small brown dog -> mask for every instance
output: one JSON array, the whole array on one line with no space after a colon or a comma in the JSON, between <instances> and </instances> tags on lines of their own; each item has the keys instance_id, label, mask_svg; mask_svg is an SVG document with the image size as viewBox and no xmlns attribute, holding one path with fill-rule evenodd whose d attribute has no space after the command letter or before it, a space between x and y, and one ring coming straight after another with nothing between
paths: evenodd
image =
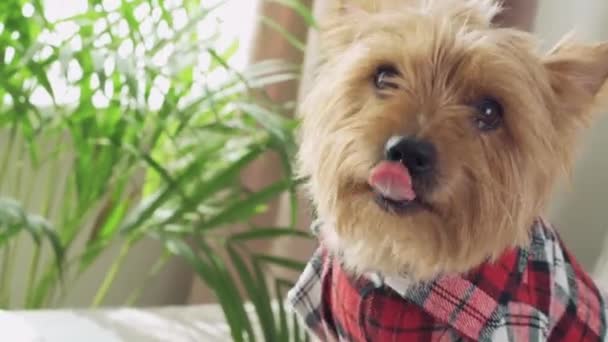
<instances>
[{"instance_id":1,"label":"small brown dog","mask_svg":"<svg viewBox=\"0 0 608 342\"><path fill-rule=\"evenodd\" d=\"M493 27L492 20L501 9L498 3L488 0L440 0L401 1L380 0L351 3L339 8L321 30L323 58L314 86L301 108L302 124L299 163L302 175L309 178L308 188L321 223L320 232L325 263L337 262L351 280L372 272L387 277L399 277L404 291L448 277L466 274L501 261L510 250L531 255L536 226L542 226L545 250L550 243L560 244L559 239L540 219L556 181L570 169L580 129L588 123L598 94L608 77L608 44L586 45L564 41L547 54L538 53L533 36L520 31ZM333 336L342 338L334 323Z\"/></svg>"}]
</instances>

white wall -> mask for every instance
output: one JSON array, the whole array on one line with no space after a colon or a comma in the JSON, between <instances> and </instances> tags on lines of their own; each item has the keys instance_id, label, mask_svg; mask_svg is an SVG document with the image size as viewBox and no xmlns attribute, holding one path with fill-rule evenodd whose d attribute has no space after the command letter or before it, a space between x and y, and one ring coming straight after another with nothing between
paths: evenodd
<instances>
[{"instance_id":1,"label":"white wall","mask_svg":"<svg viewBox=\"0 0 608 342\"><path fill-rule=\"evenodd\" d=\"M549 214L553 222L561 232L564 239L578 259L590 270L603 280L608 280L608 259L608 254L605 247L608 243L608 201L604 200L608 197L608 154L605 150L608 146L608 110L601 109L592 128L586 132L581 145L581 149L570 185L564 185L557 193ZM577 37L584 41L593 41L608 40L608 27L605 23L608 19L608 2L604 0L573 1L569 0L542 0L536 30L547 46L551 46L563 35L574 29Z\"/></svg>"}]
</instances>

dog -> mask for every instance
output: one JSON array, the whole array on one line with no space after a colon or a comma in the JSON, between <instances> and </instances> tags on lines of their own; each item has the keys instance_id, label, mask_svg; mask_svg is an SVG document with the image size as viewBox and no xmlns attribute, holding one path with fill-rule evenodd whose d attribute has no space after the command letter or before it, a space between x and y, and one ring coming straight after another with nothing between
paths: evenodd
<instances>
[{"instance_id":1,"label":"dog","mask_svg":"<svg viewBox=\"0 0 608 342\"><path fill-rule=\"evenodd\" d=\"M580 133L590 124L608 74L608 43L582 44L566 38L545 54L531 34L493 25L493 20L501 11L500 3L488 0L351 1L336 7L320 27L322 56L313 86L300 106L301 122L298 166L317 215L315 230L321 244L287 298L313 334L322 340L359 341L488 341L594 341L607 339L605 295L568 250L553 227L542 217L558 180L570 172Z\"/></svg>"}]
</instances>

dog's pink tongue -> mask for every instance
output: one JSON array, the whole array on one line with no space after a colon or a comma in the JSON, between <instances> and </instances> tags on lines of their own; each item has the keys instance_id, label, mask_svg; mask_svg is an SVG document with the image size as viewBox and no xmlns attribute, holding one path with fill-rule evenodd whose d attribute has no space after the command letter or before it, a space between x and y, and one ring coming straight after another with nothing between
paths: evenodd
<instances>
[{"instance_id":1,"label":"dog's pink tongue","mask_svg":"<svg viewBox=\"0 0 608 342\"><path fill-rule=\"evenodd\" d=\"M402 163L385 161L378 164L371 172L368 179L369 185L376 191L386 198L395 201L410 201L415 199L416 195L413 189L410 174L407 168Z\"/></svg>"}]
</instances>

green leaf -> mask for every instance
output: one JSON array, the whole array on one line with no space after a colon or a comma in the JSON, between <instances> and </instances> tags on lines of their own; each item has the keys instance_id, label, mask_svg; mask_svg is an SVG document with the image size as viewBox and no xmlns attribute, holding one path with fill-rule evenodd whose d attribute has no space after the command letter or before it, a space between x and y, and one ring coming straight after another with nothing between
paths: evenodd
<instances>
[{"instance_id":1,"label":"green leaf","mask_svg":"<svg viewBox=\"0 0 608 342\"><path fill-rule=\"evenodd\" d=\"M230 296L227 297L222 289L222 280L218 273L217 269L213 267L212 263L202 259L192 251L192 249L181 240L164 238L166 248L171 254L179 256L185 259L193 268L198 275L216 294L224 312L225 317L231 329L233 340L238 341L243 341L242 330L238 323L238 319L235 315L235 308L230 300Z\"/></svg>"},{"instance_id":2,"label":"green leaf","mask_svg":"<svg viewBox=\"0 0 608 342\"><path fill-rule=\"evenodd\" d=\"M44 303L48 299L51 294L51 290L58 280L60 281L61 279L58 274L53 268L44 273L41 280L37 284L30 302L29 305L30 308L41 308Z\"/></svg>"},{"instance_id":3,"label":"green leaf","mask_svg":"<svg viewBox=\"0 0 608 342\"><path fill-rule=\"evenodd\" d=\"M267 17L261 17L261 21L266 25L278 33L288 42L294 47L302 52L305 52L306 48L304 43L299 40L298 38L288 31L274 20Z\"/></svg>"},{"instance_id":4,"label":"green leaf","mask_svg":"<svg viewBox=\"0 0 608 342\"><path fill-rule=\"evenodd\" d=\"M253 331L246 312L244 308L244 303L234 280L220 258L214 252L201 238L196 239L198 247L202 249L203 254L209 259L211 268L218 277L218 281L212 289L217 296L224 311L226 319L231 328L232 337L236 341L243 341L243 333L253 336Z\"/></svg>"},{"instance_id":5,"label":"green leaf","mask_svg":"<svg viewBox=\"0 0 608 342\"><path fill-rule=\"evenodd\" d=\"M14 236L21 232L21 231L20 227L16 225L8 226L0 225L0 247L7 244Z\"/></svg>"},{"instance_id":6,"label":"green leaf","mask_svg":"<svg viewBox=\"0 0 608 342\"><path fill-rule=\"evenodd\" d=\"M201 228L204 230L209 230L219 226L233 223L237 221L245 221L255 214L260 213L260 209L265 207L269 201L285 191L290 186L291 182L287 180L279 181L263 189L250 195L244 199L236 201L216 215L201 224Z\"/></svg>"},{"instance_id":7,"label":"green leaf","mask_svg":"<svg viewBox=\"0 0 608 342\"><path fill-rule=\"evenodd\" d=\"M285 72L287 73L273 74L269 75L259 76L250 80L249 81L249 87L253 89L261 89L266 87L270 85L280 84L281 83L298 79L299 75L295 73L291 72Z\"/></svg>"},{"instance_id":8,"label":"green leaf","mask_svg":"<svg viewBox=\"0 0 608 342\"><path fill-rule=\"evenodd\" d=\"M305 269L306 263L292 259L269 255L259 254L255 254L255 259L259 261L264 263L271 264L283 267L294 270L300 272Z\"/></svg>"},{"instance_id":9,"label":"green leaf","mask_svg":"<svg viewBox=\"0 0 608 342\"><path fill-rule=\"evenodd\" d=\"M235 39L227 48L223 53L214 55L209 66L209 71L213 71L218 67L228 65L228 60L235 55L239 48L239 40Z\"/></svg>"},{"instance_id":10,"label":"green leaf","mask_svg":"<svg viewBox=\"0 0 608 342\"><path fill-rule=\"evenodd\" d=\"M285 303L283 299L288 291L283 291L283 289L288 290L294 286L283 279L275 279L275 295L277 299L278 312L279 328L279 336L278 340L283 341L288 341L290 329L288 323L288 313L285 307ZM294 326L293 329L297 329Z\"/></svg>"},{"instance_id":11,"label":"green leaf","mask_svg":"<svg viewBox=\"0 0 608 342\"><path fill-rule=\"evenodd\" d=\"M227 167L227 168L219 170L214 176L207 180L196 183L192 195L189 199L189 203L186 203L171 216L163 222L163 225L173 222L184 213L192 209L198 204L204 201L214 194L223 189L233 182L246 166L258 157L262 153L262 149L255 148L246 153ZM190 167L183 172L186 174L194 173L198 175L200 172L198 167ZM197 166L193 162L192 166Z\"/></svg>"},{"instance_id":12,"label":"green leaf","mask_svg":"<svg viewBox=\"0 0 608 342\"><path fill-rule=\"evenodd\" d=\"M38 231L47 238L54 254L55 258L56 265L60 275L62 275L63 271L63 264L65 253L64 247L57 233L53 228L47 221L40 217L35 216L28 219L30 225L35 226Z\"/></svg>"},{"instance_id":13,"label":"green leaf","mask_svg":"<svg viewBox=\"0 0 608 342\"><path fill-rule=\"evenodd\" d=\"M142 224L152 217L154 212L159 208L173 195L172 187L166 186L165 187L142 201L126 218L120 225L119 230L124 233L129 233L134 230L140 228Z\"/></svg>"},{"instance_id":14,"label":"green leaf","mask_svg":"<svg viewBox=\"0 0 608 342\"><path fill-rule=\"evenodd\" d=\"M295 230L291 228L282 228L278 227L276 228L257 228L234 234L230 236L228 240L232 242L239 242L255 240L260 240L273 239L283 237L296 237L308 239L313 239L312 235L308 232Z\"/></svg>"},{"instance_id":15,"label":"green leaf","mask_svg":"<svg viewBox=\"0 0 608 342\"><path fill-rule=\"evenodd\" d=\"M158 162L148 153L143 152L132 146L128 145L124 146L125 150L131 153L135 156L142 160L153 170L164 180L167 186L173 189L181 195L185 197L181 187L176 180L174 180L169 171L165 168ZM184 182L183 177L180 182Z\"/></svg>"},{"instance_id":16,"label":"green leaf","mask_svg":"<svg viewBox=\"0 0 608 342\"><path fill-rule=\"evenodd\" d=\"M85 271L109 245L110 241L109 239L98 239L94 241L96 242L91 243L86 246L84 251L80 257L79 266L78 272L81 273Z\"/></svg>"},{"instance_id":17,"label":"green leaf","mask_svg":"<svg viewBox=\"0 0 608 342\"><path fill-rule=\"evenodd\" d=\"M251 262L254 274L259 283L259 290L258 294L259 300L268 303L272 303L272 297L270 294L270 288L266 281L266 276L261 266L257 260L254 257ZM269 316L264 318L268 320L267 325L275 328L274 315L267 315ZM273 329L272 334L276 334ZM269 340L276 340L276 338L272 338L274 339Z\"/></svg>"},{"instance_id":18,"label":"green leaf","mask_svg":"<svg viewBox=\"0 0 608 342\"><path fill-rule=\"evenodd\" d=\"M111 212L105 221L99 232L99 239L107 239L114 235L115 232L118 231L119 224L125 215L129 205L129 200L124 200L114 206Z\"/></svg>"},{"instance_id":19,"label":"green leaf","mask_svg":"<svg viewBox=\"0 0 608 342\"><path fill-rule=\"evenodd\" d=\"M260 106L254 103L237 102L233 104L241 109L256 120L261 125L269 131L275 137L280 141L287 144L287 147L291 147L293 144L291 132L295 126L293 121L283 117L278 114Z\"/></svg>"},{"instance_id":20,"label":"green leaf","mask_svg":"<svg viewBox=\"0 0 608 342\"><path fill-rule=\"evenodd\" d=\"M4 232L2 234L4 241L0 240L0 243L4 243L8 242L8 238L18 233L24 229L24 225L26 220L25 215L19 203L11 199L5 198L0 198L0 228L4 228Z\"/></svg>"},{"instance_id":21,"label":"green leaf","mask_svg":"<svg viewBox=\"0 0 608 342\"><path fill-rule=\"evenodd\" d=\"M183 257L187 261L198 266L197 271L199 271L203 274L206 274L205 270L204 263L200 261L190 247L184 241L175 239L167 239L163 242L165 243L165 247L170 253L174 255ZM205 278L209 283L213 284L215 282L210 280L212 279L205 276Z\"/></svg>"},{"instance_id":22,"label":"green leaf","mask_svg":"<svg viewBox=\"0 0 608 342\"><path fill-rule=\"evenodd\" d=\"M263 271L264 261L251 260L251 255L232 257L207 245L207 230L234 222L246 223L255 214L265 209L278 194L289 190L293 204L295 187L289 162L295 150L293 134L297 122L281 115L293 112L293 107L271 101L258 88L298 79L302 66L277 60L265 61L249 66L242 72L231 67L240 40L228 41L221 30L200 35L198 28L208 26L208 14L223 5L195 0L179 1L171 5L163 0L130 0L121 2L118 9L108 13L101 0L88 0L88 11L50 24L44 17L45 1L33 0L35 14L26 20L22 15L23 1L0 2L0 53L9 46L15 49L15 56L9 65L0 65L0 102L5 95L11 97L11 105L0 104L0 128L11 124L28 145L18 146L22 158L29 151L33 171L48 178L48 195L42 210L44 217L33 215L22 208L30 207L28 199L21 199L27 204L0 202L0 248L26 234L32 237L42 255L53 254L49 261L24 272L29 278L27 295L29 306L37 308L64 304L61 300L83 272L119 237L136 238L146 236L160 239L172 255L179 255L214 292L227 318L234 340L255 340L253 328L241 299L244 294L236 278L252 280L242 288L257 302L256 314L262 316L265 340L280 341L285 337L285 316L273 316L271 301L275 294ZM268 151L281 155L284 180L259 191L251 192L242 186L240 177L251 162ZM149 5L157 24L164 20L171 26L173 12L183 5L188 19L184 27L167 38L141 36L135 9L143 2ZM293 230L296 210L292 207L290 227L259 228L239 233L227 232L228 243L236 248L249 241L288 237L309 238L308 234ZM50 76L59 64L62 78L69 77L69 93L78 93L76 104L65 104ZM158 111L148 107L152 86L158 77L166 78L170 87ZM118 62L111 75L100 71L104 59L119 55L118 48L124 43L133 43L134 52ZM92 77L99 78L101 88L113 86L114 92L106 108L97 108L96 91L91 86ZM72 36L62 41L45 42L41 34L54 36L59 22L77 25ZM32 88L48 92L54 102L51 110L39 108L30 102ZM314 18L308 9L297 0L269 0L293 8L309 25L314 25ZM154 55L170 45L181 65L155 65ZM198 88L213 68L224 68L228 76L224 80ZM304 44L269 17L264 23L278 30L293 45L303 49ZM46 163L60 163L68 171L66 181L45 171ZM67 251L77 241L87 241L83 253L72 256ZM201 65L197 58L186 58L208 52L212 57L209 65ZM13 156L0 166L2 175L11 175ZM13 179L0 177L2 190L13 189ZM76 62L83 76L72 78L70 66ZM49 134L64 137L48 150ZM108 45L97 46L101 36L110 34ZM108 20L109 27L99 32L95 24ZM62 283L62 267L70 277L70 282ZM187 244L192 235L201 240L195 245ZM0 301L8 296L0 288ZM11 39L13 32L19 32L19 39ZM104 282L103 289L109 288L111 281ZM29 192L22 188L15 193Z\"/></svg>"},{"instance_id":23,"label":"green leaf","mask_svg":"<svg viewBox=\"0 0 608 342\"><path fill-rule=\"evenodd\" d=\"M252 303L256 312L260 326L266 341L274 341L272 332L274 329L272 318L272 313L271 302L263 300L262 296L260 296L260 292L265 290L260 288L260 282L250 271L242 257L239 254L232 245L227 244L226 249L234 267L240 276L240 281L245 289L249 299Z\"/></svg>"},{"instance_id":24,"label":"green leaf","mask_svg":"<svg viewBox=\"0 0 608 342\"><path fill-rule=\"evenodd\" d=\"M34 62L29 62L28 65L31 71L36 77L41 86L45 89L52 98L55 103L55 95L53 91L52 87L48 78L46 70L45 70L38 64Z\"/></svg>"},{"instance_id":25,"label":"green leaf","mask_svg":"<svg viewBox=\"0 0 608 342\"><path fill-rule=\"evenodd\" d=\"M0 227L6 227L3 233L0 229L0 245L7 242L9 238L15 235L21 231L26 231L29 233L36 245L40 245L43 241L43 236L48 241L52 249L58 269L61 273L64 256L64 248L58 235L53 228L50 223L43 218L37 215L27 214L19 202L6 198L0 198Z\"/></svg>"}]
</instances>

